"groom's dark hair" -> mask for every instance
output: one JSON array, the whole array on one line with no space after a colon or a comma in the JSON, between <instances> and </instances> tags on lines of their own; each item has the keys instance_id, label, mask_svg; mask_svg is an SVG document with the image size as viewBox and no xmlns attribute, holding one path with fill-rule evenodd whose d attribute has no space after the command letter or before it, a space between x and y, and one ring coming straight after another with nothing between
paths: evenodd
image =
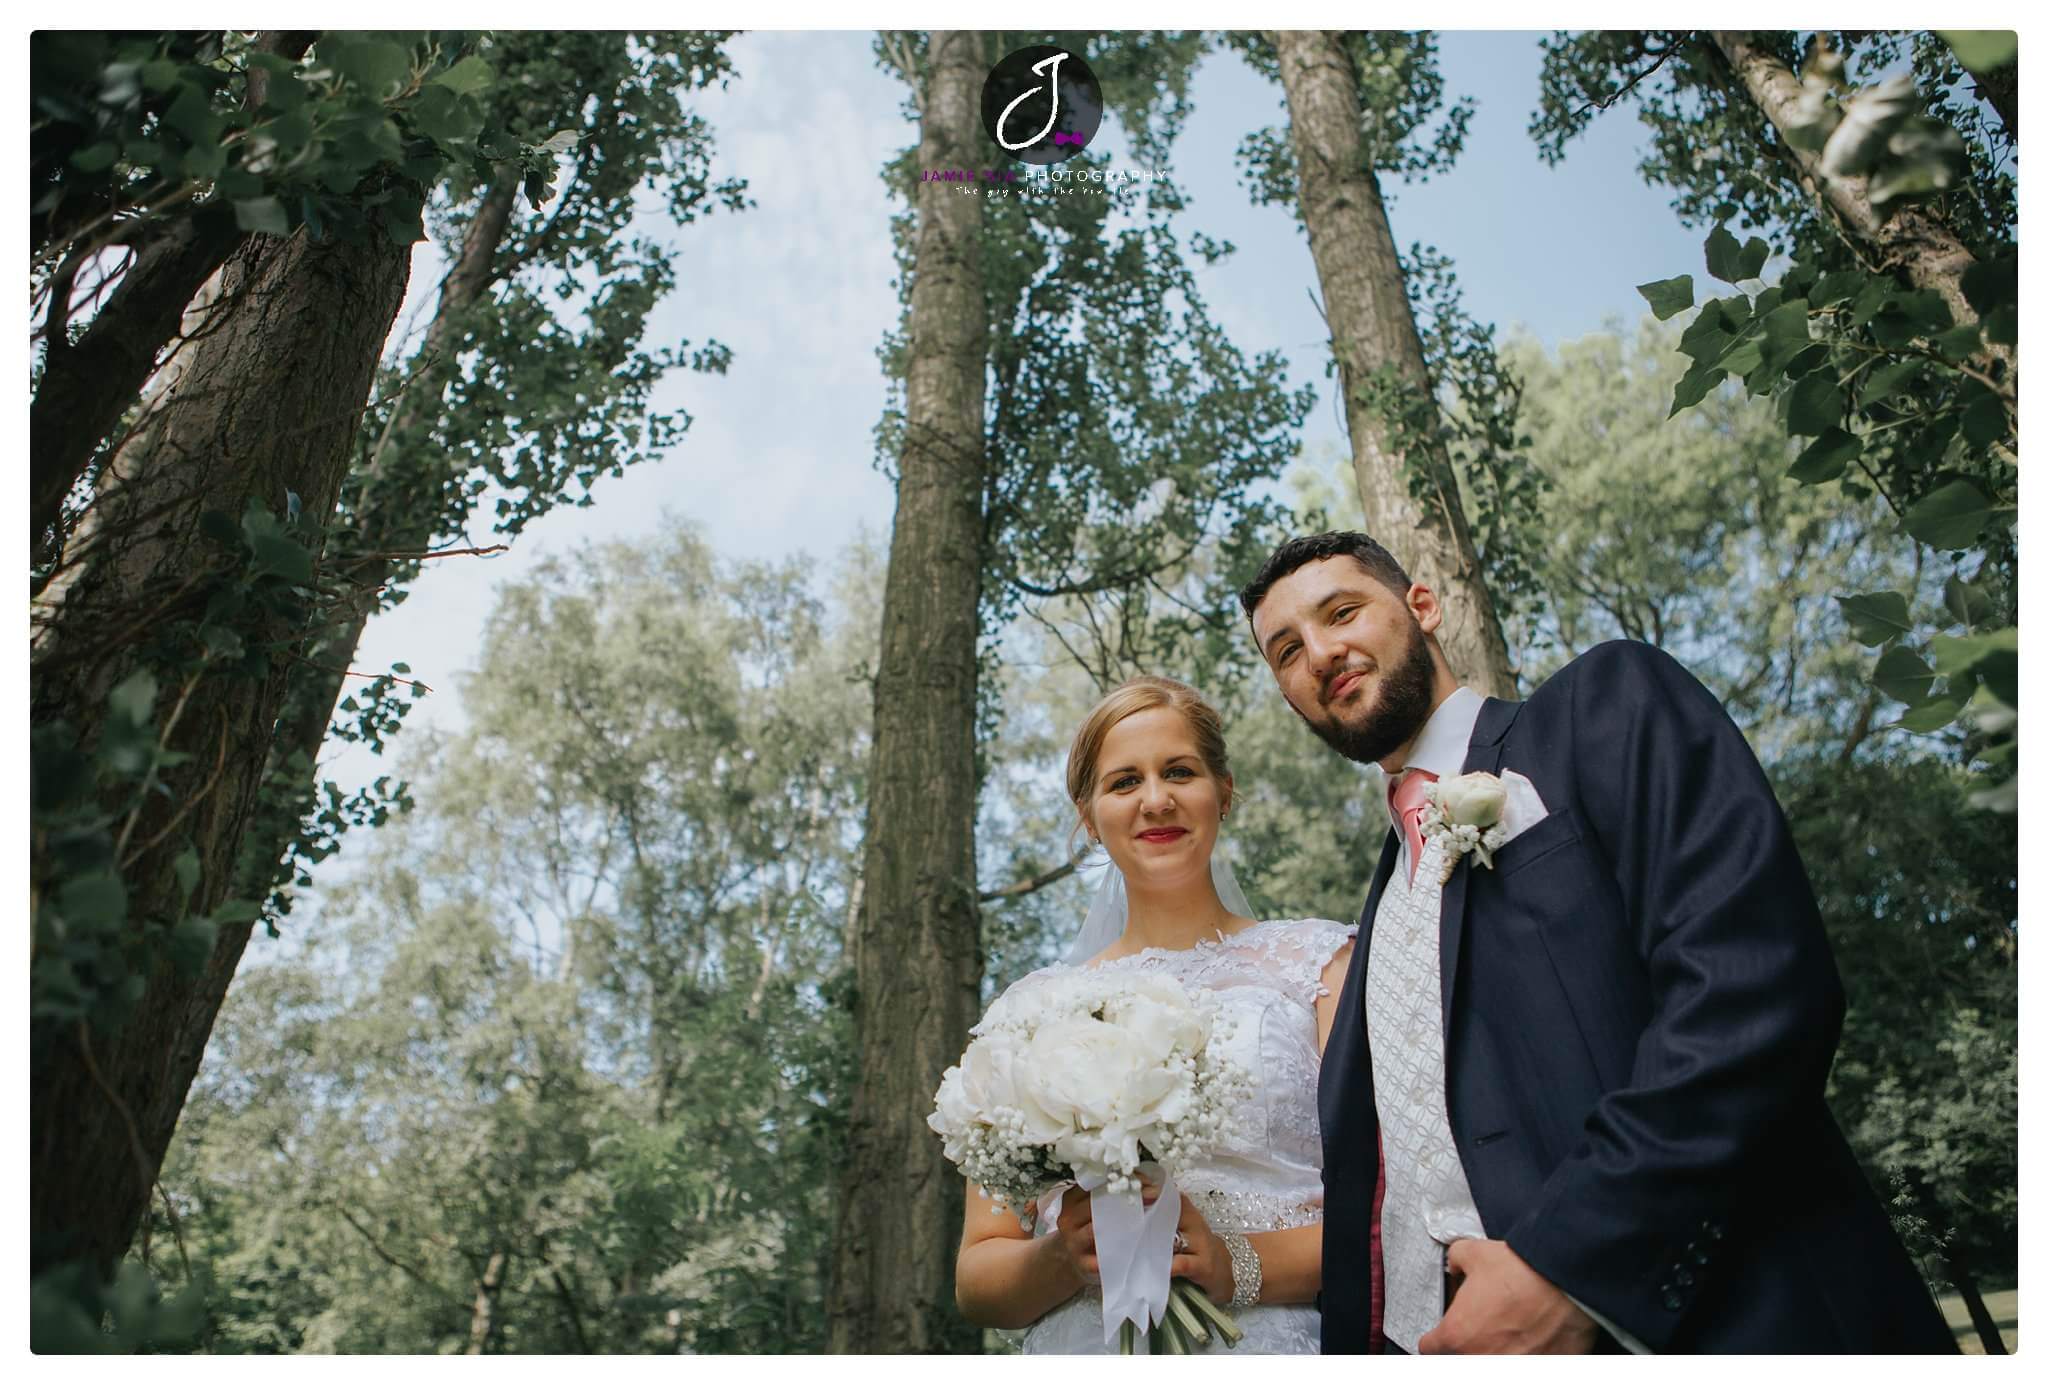
<instances>
[{"instance_id":1,"label":"groom's dark hair","mask_svg":"<svg viewBox=\"0 0 2048 1385\"><path fill-rule=\"evenodd\" d=\"M1405 597L1412 579L1384 547L1364 533L1353 531L1334 531L1294 538L1275 550L1252 580L1240 591L1240 601L1249 622L1272 586L1304 565L1329 558L1346 555L1398 595Z\"/></svg>"}]
</instances>

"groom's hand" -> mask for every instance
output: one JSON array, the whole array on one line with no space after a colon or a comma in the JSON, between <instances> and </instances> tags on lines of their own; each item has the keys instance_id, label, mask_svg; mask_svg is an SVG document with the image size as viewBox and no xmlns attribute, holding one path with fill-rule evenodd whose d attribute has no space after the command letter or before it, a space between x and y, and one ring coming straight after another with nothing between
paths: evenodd
<instances>
[{"instance_id":1,"label":"groom's hand","mask_svg":"<svg viewBox=\"0 0 2048 1385\"><path fill-rule=\"evenodd\" d=\"M1463 1239L1450 1243L1446 1264L1457 1287L1441 1322L1418 1340L1418 1352L1429 1354L1585 1353L1591 1351L1598 1337L1598 1326L1565 1294L1529 1266L1502 1240Z\"/></svg>"}]
</instances>

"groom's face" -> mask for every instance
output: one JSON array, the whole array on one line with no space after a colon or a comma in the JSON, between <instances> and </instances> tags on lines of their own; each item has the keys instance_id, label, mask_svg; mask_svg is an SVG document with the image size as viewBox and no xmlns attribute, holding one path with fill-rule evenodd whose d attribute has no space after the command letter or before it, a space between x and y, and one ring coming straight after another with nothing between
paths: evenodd
<instances>
[{"instance_id":1,"label":"groom's face","mask_svg":"<svg viewBox=\"0 0 2048 1385\"><path fill-rule=\"evenodd\" d=\"M1359 763L1381 762L1415 738L1436 704L1436 667L1426 635L1441 620L1432 594L1420 585L1398 594L1349 557L1338 556L1307 564L1273 584L1256 611L1252 625L1263 655L1288 703L1317 735L1341 754Z\"/></svg>"}]
</instances>

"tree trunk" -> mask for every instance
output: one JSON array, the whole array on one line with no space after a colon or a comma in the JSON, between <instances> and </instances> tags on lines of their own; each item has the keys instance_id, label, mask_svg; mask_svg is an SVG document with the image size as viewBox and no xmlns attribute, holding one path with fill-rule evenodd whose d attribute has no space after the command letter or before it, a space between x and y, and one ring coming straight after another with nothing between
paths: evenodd
<instances>
[{"instance_id":1,"label":"tree trunk","mask_svg":"<svg viewBox=\"0 0 2048 1385\"><path fill-rule=\"evenodd\" d=\"M211 555L199 518L210 509L238 517L251 499L282 510L291 491L316 523L330 516L350 459L379 351L404 296L410 250L373 231L352 242L257 237L222 269L222 302L233 304L231 328L212 332L181 356L181 369L109 464L94 501L67 546L64 566L32 608L32 710L35 723L67 720L89 745L97 739L109 690L141 663L140 643L193 616ZM222 925L202 973L183 977L157 954L130 1020L115 1032L34 1028L31 1088L32 1265L36 1270L82 1255L106 1267L124 1253L143 1212L192 1077L250 932L248 923ZM177 921L189 912L173 863L187 838L202 862L189 913L210 913L228 897L238 849L262 779L289 670L275 657L257 681L209 674L165 693L183 701L167 743L192 759L164 773L173 799L139 823L136 852L123 871L130 921ZM173 810L186 814L171 833L162 819Z\"/></svg>"},{"instance_id":2,"label":"tree trunk","mask_svg":"<svg viewBox=\"0 0 2048 1385\"><path fill-rule=\"evenodd\" d=\"M420 371L406 382L405 394L357 481L351 481L355 507L344 526L345 544L358 553L422 552L436 537L417 515L439 513L439 506L410 487L391 483L407 446L416 446L441 412L447 372L463 337L463 321L499 279L498 251L508 232L521 180L518 169L507 166L489 185L446 277L419 354ZM271 774L285 774L295 754L303 755L305 767L293 787L301 810L312 801L320 782L316 763L377 600L374 594L404 566L400 560L369 557L340 571L362 593L354 606L316 637L308 662L294 669L272 755ZM298 815L280 816L271 841L251 841L236 894L261 901L269 896L289 842L284 824Z\"/></svg>"},{"instance_id":3,"label":"tree trunk","mask_svg":"<svg viewBox=\"0 0 2048 1385\"><path fill-rule=\"evenodd\" d=\"M981 199L951 184L919 182L916 194L918 228L910 303L906 427L884 597L861 903L853 938L859 1063L851 1105L847 1163L840 1185L829 1311L831 1349L852 1353L973 1351L980 1336L957 1315L952 1283L965 1185L924 1122L943 1070L958 1059L978 1010L981 967L974 848L976 781L974 754L987 330L981 259ZM920 168L971 168L979 157L979 94L987 72L978 34L935 30L930 37L930 76L922 107Z\"/></svg>"},{"instance_id":4,"label":"tree trunk","mask_svg":"<svg viewBox=\"0 0 2048 1385\"><path fill-rule=\"evenodd\" d=\"M1479 566L1449 459L1432 448L1424 457L1407 456L1389 423L1359 398L1368 381L1386 367L1434 408L1432 386L1383 199L1363 147L1356 73L1338 35L1320 31L1272 31L1268 36L1276 49L1297 166L1299 211L1309 236L1343 394L1356 482L1369 531L1404 565L1412 578L1440 596L1446 616L1437 638L1460 681L1488 696L1515 697L1515 679L1495 607ZM1410 472L1419 465L1430 482L1428 495L1419 500L1410 492Z\"/></svg>"},{"instance_id":5,"label":"tree trunk","mask_svg":"<svg viewBox=\"0 0 2048 1385\"><path fill-rule=\"evenodd\" d=\"M31 406L31 552L58 518L63 503L121 415L133 404L198 290L248 238L225 203L170 220L135 246L135 258L91 324L75 343L67 339L68 301L53 302L43 375ZM315 31L268 31L258 35L253 50L301 59L317 35ZM245 107L254 111L264 102L271 74L254 65L249 69ZM69 300L68 282L60 282L52 296Z\"/></svg>"},{"instance_id":6,"label":"tree trunk","mask_svg":"<svg viewBox=\"0 0 2048 1385\"><path fill-rule=\"evenodd\" d=\"M1884 269L1899 272L1912 287L1937 292L1958 324L1976 322L1977 314L1962 291L1962 277L1978 261L1947 227L1920 207L1907 204L1886 215L1870 202L1868 176L1823 179L1819 172L1820 153L1801 149L1785 137L1802 87L1798 77L1750 32L1710 30L1709 39L1729 65L1740 88L1770 122L1801 173L1806 192L1829 210L1842 231L1875 255ZM2017 398L2016 357L2011 347L1986 344L1983 354L2006 367L2005 387Z\"/></svg>"}]
</instances>

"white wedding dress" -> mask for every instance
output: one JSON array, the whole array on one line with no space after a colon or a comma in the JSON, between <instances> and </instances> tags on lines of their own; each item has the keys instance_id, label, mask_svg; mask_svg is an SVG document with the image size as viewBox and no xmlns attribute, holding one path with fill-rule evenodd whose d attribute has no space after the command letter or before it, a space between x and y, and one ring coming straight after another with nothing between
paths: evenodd
<instances>
[{"instance_id":1,"label":"white wedding dress","mask_svg":"<svg viewBox=\"0 0 2048 1385\"><path fill-rule=\"evenodd\" d=\"M1315 1003L1324 992L1320 974L1356 927L1325 920L1269 920L1187 950L1152 949L1097 965L1101 969L1170 975L1188 988L1212 990L1237 1023L1235 1055L1253 1075L1253 1095L1243 1112L1236 1138L1179 1176L1178 1183L1214 1230L1254 1233L1320 1223L1322 1188L1317 1086L1320 1063ZM1320 1317L1312 1305L1261 1305L1230 1311L1246 1334L1236 1351L1276 1354L1316 1354L1320 1349ZM1031 1354L1104 1354L1101 1293L1092 1287L1047 1314L1024 1332L1021 1350ZM1034 972L1017 982L1014 991L1073 968L1063 963ZM1207 1352L1227 1350L1213 1338Z\"/></svg>"}]
</instances>

